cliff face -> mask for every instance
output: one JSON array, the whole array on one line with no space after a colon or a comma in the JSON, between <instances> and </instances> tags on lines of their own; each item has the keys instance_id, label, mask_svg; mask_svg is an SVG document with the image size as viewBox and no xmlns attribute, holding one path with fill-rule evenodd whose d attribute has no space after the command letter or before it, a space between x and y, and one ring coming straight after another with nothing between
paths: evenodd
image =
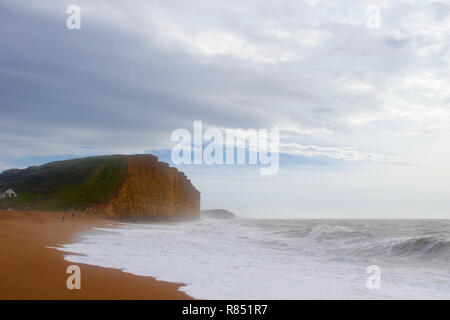
<instances>
[{"instance_id":1,"label":"cliff face","mask_svg":"<svg viewBox=\"0 0 450 320\"><path fill-rule=\"evenodd\" d=\"M159 162L155 156L149 155L137 155L135 156L126 157L128 168L128 176L120 188L117 195L112 199L105 209L106 214L111 217L122 219L139 219L146 218L167 219L181 217L198 217L200 209L200 192L196 190L189 179L181 172L174 168L169 167L166 163Z\"/></svg>"},{"instance_id":2,"label":"cliff face","mask_svg":"<svg viewBox=\"0 0 450 320\"><path fill-rule=\"evenodd\" d=\"M150 155L115 155L109 156L92 157L54 162L35 167L19 170L8 170L0 174L0 189L6 189L10 188L19 193L19 197L12 199L0 199L0 208L48 210L87 210L101 214L105 214L113 218L128 220L134 220L147 218L158 219L164 219L184 217L198 217L200 209L200 194L183 173L163 162L159 162L156 156Z\"/></svg>"}]
</instances>

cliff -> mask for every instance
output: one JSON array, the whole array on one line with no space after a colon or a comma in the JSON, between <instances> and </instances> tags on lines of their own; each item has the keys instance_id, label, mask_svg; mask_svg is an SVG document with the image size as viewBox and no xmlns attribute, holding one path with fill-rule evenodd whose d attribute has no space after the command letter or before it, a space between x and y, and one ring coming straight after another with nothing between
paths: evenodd
<instances>
[{"instance_id":1,"label":"cliff","mask_svg":"<svg viewBox=\"0 0 450 320\"><path fill-rule=\"evenodd\" d=\"M200 206L200 194L183 173L165 163L158 161L158 157L151 155L136 155L130 156L117 155L111 156L92 157L54 162L21 170L15 169L6 171L0 174L0 188L11 188L20 195L14 199L0 199L0 208L34 209L45 210L84 210L88 208L93 212L104 214L112 218L130 220L155 219L168 219L182 217L198 217Z\"/></svg>"},{"instance_id":2,"label":"cliff","mask_svg":"<svg viewBox=\"0 0 450 320\"><path fill-rule=\"evenodd\" d=\"M169 167L168 164L157 161L157 157L150 155L140 155L127 158L128 166L128 175L117 194L106 207L106 212L109 216L127 219L152 218L172 218L180 216L187 217L199 216L200 206L200 194L193 186L190 180L181 172L174 168Z\"/></svg>"}]
</instances>

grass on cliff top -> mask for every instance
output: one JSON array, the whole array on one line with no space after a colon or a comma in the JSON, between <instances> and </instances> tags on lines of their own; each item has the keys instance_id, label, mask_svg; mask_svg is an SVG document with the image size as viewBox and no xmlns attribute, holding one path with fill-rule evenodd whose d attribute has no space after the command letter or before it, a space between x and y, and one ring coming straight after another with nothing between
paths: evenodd
<instances>
[{"instance_id":1,"label":"grass on cliff top","mask_svg":"<svg viewBox=\"0 0 450 320\"><path fill-rule=\"evenodd\" d=\"M14 199L0 199L0 208L51 210L82 209L94 204L104 204L109 202L117 193L127 175L127 164L125 156L107 156L93 157L53 162L42 165L21 170L8 170L0 174L0 192L10 187L20 195Z\"/></svg>"}]
</instances>

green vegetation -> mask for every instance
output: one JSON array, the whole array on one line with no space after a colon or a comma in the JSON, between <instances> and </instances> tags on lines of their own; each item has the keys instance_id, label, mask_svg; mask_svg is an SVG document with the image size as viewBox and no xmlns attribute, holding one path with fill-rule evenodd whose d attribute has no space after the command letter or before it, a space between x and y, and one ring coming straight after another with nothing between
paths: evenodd
<instances>
[{"instance_id":1,"label":"green vegetation","mask_svg":"<svg viewBox=\"0 0 450 320\"><path fill-rule=\"evenodd\" d=\"M127 175L127 164L125 156L115 155L113 156L101 156L53 162L20 170L15 169L7 170L0 174L0 190L11 188L19 194L18 198L10 199L0 199L0 208L52 210L82 209L89 206L108 203L117 193L119 188Z\"/></svg>"}]
</instances>

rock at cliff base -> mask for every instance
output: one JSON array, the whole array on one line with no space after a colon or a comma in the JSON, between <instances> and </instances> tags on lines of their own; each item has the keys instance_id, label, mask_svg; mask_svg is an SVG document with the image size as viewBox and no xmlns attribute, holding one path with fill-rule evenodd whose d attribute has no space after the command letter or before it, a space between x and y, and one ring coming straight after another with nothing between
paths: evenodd
<instances>
[{"instance_id":1,"label":"rock at cliff base","mask_svg":"<svg viewBox=\"0 0 450 320\"><path fill-rule=\"evenodd\" d=\"M235 214L229 211L222 209L210 209L208 210L202 210L200 211L200 215L201 217L217 219L233 219L235 218Z\"/></svg>"}]
</instances>

